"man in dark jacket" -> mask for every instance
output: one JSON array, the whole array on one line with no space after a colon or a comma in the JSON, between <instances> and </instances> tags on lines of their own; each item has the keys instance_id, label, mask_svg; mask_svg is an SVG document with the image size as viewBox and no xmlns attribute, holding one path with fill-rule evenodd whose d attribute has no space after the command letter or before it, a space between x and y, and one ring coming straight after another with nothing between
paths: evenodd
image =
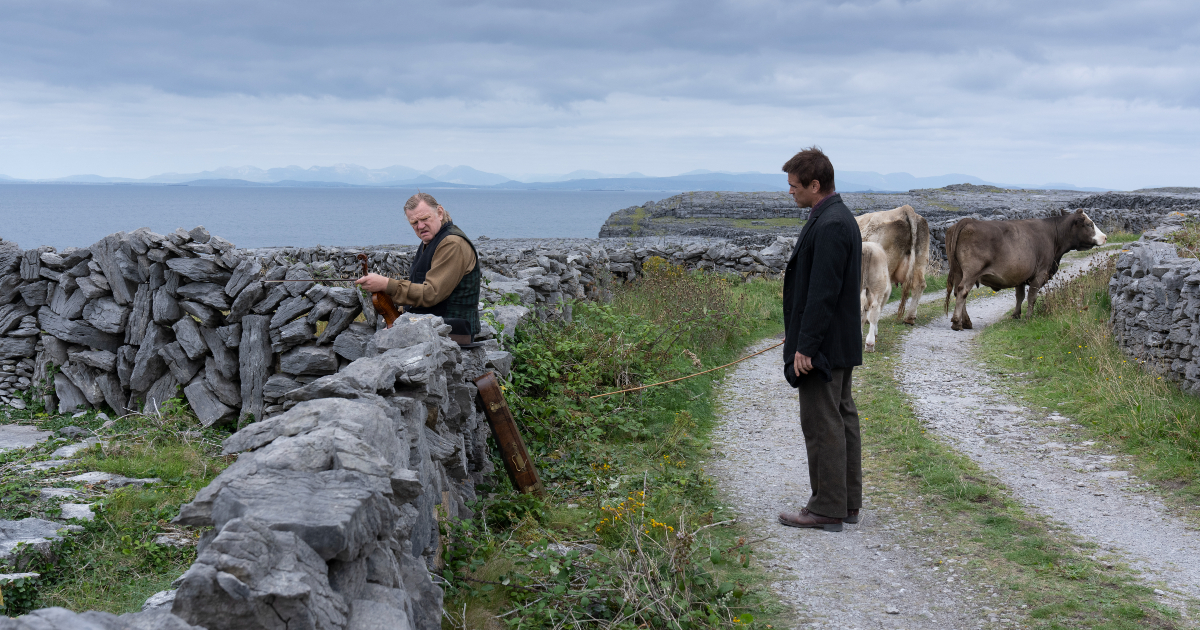
<instances>
[{"instance_id":1,"label":"man in dark jacket","mask_svg":"<svg viewBox=\"0 0 1200 630\"><path fill-rule=\"evenodd\" d=\"M408 199L404 207L405 216L421 243L412 262L408 279L388 278L371 272L355 282L371 292L384 292L396 304L404 306L409 313L439 315L452 327L451 339L469 345L474 335L480 332L478 305L482 275L474 246L465 233L453 223L449 214L430 194L420 192Z\"/></svg>"},{"instance_id":2,"label":"man in dark jacket","mask_svg":"<svg viewBox=\"0 0 1200 630\"><path fill-rule=\"evenodd\" d=\"M860 309L861 237L855 218L835 191L833 165L821 150L815 147L799 152L782 167L788 173L789 189L799 208L812 207L785 270L783 303L785 328L784 369L788 382L798 389L802 430L805 437L812 496L801 511L780 513L779 520L784 525L842 531L843 522L857 523L862 498L861 451L858 414L851 394L852 368L862 364Z\"/></svg>"}]
</instances>

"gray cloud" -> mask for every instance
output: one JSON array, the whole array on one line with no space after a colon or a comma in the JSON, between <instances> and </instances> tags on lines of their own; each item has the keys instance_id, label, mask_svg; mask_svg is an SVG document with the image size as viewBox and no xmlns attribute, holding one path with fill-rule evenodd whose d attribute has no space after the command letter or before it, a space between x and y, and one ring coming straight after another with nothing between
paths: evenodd
<instances>
[{"instance_id":1,"label":"gray cloud","mask_svg":"<svg viewBox=\"0 0 1200 630\"><path fill-rule=\"evenodd\" d=\"M1189 3L880 1L873 2L700 1L524 2L217 2L146 3L129 1L78 3L36 1L8 3L0 29L1 72L11 79L37 80L63 86L143 85L191 97L228 94L331 96L350 99L386 97L409 101L425 97L488 100L519 94L559 106L621 93L795 105L814 99L779 77L814 76L837 89L883 62L890 76L907 79L915 88L984 93L1014 90L1029 98L1052 99L1081 94L1126 100L1138 98L1196 107L1196 37L1200 7ZM853 93L872 93L867 85Z\"/></svg>"}]
</instances>

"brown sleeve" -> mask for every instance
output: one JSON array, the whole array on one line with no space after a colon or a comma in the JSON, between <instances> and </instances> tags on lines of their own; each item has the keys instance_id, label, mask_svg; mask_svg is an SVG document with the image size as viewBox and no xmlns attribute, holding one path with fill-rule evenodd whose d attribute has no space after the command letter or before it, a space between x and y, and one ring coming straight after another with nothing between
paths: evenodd
<instances>
[{"instance_id":1,"label":"brown sleeve","mask_svg":"<svg viewBox=\"0 0 1200 630\"><path fill-rule=\"evenodd\" d=\"M464 276L475 268L476 262L475 254L469 244L461 238L453 235L447 235L435 250L431 266L423 283L415 284L406 279L390 279L385 293L390 296L397 305L423 307L431 307L445 300L453 291Z\"/></svg>"}]
</instances>

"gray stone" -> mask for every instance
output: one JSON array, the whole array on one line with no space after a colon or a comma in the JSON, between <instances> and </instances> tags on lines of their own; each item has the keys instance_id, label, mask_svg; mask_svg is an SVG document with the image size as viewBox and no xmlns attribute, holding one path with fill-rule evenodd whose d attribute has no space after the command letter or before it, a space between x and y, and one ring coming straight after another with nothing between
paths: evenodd
<instances>
[{"instance_id":1,"label":"gray stone","mask_svg":"<svg viewBox=\"0 0 1200 630\"><path fill-rule=\"evenodd\" d=\"M19 302L18 303L8 304L0 306L0 335L4 334L17 327L24 317L34 313L39 309Z\"/></svg>"},{"instance_id":2,"label":"gray stone","mask_svg":"<svg viewBox=\"0 0 1200 630\"><path fill-rule=\"evenodd\" d=\"M347 287L330 287L328 295L340 306L347 307L359 306L359 296L357 288Z\"/></svg>"},{"instance_id":3,"label":"gray stone","mask_svg":"<svg viewBox=\"0 0 1200 630\"><path fill-rule=\"evenodd\" d=\"M249 284L257 279L262 270L261 264L251 258L240 262L234 270L229 281L226 284L224 288L225 293L231 298L237 297Z\"/></svg>"},{"instance_id":4,"label":"gray stone","mask_svg":"<svg viewBox=\"0 0 1200 630\"><path fill-rule=\"evenodd\" d=\"M68 378L64 375L60 373L55 375L53 380L54 384L55 394L58 399L58 409L59 413L72 413L77 412L78 408L87 406L87 400L83 392Z\"/></svg>"},{"instance_id":5,"label":"gray stone","mask_svg":"<svg viewBox=\"0 0 1200 630\"><path fill-rule=\"evenodd\" d=\"M32 337L14 338L16 337L0 337L0 359L9 359L19 357L31 357L35 356L36 342L36 338Z\"/></svg>"},{"instance_id":6,"label":"gray stone","mask_svg":"<svg viewBox=\"0 0 1200 630\"><path fill-rule=\"evenodd\" d=\"M148 284L142 284L137 288L125 332L125 344L140 344L147 327L153 319L152 314L152 293Z\"/></svg>"},{"instance_id":7,"label":"gray stone","mask_svg":"<svg viewBox=\"0 0 1200 630\"><path fill-rule=\"evenodd\" d=\"M283 397L289 392L302 386L296 380L284 374L275 374L266 380L264 387L264 396L267 398L277 400Z\"/></svg>"},{"instance_id":8,"label":"gray stone","mask_svg":"<svg viewBox=\"0 0 1200 630\"><path fill-rule=\"evenodd\" d=\"M213 261L200 258L175 258L166 261L167 267L194 282L210 282L225 285L233 275Z\"/></svg>"},{"instance_id":9,"label":"gray stone","mask_svg":"<svg viewBox=\"0 0 1200 630\"><path fill-rule=\"evenodd\" d=\"M176 340L190 359L201 359L209 350L200 329L192 318L184 317L177 321L172 327L175 333Z\"/></svg>"},{"instance_id":10,"label":"gray stone","mask_svg":"<svg viewBox=\"0 0 1200 630\"><path fill-rule=\"evenodd\" d=\"M85 398L91 405L96 406L104 402L103 392L96 382L96 373L92 368L85 365L69 363L62 366L61 371L83 394Z\"/></svg>"},{"instance_id":11,"label":"gray stone","mask_svg":"<svg viewBox=\"0 0 1200 630\"><path fill-rule=\"evenodd\" d=\"M438 341L442 337L448 334L450 327L443 322L441 318L433 315L423 315L404 313L394 322L392 327L377 331L369 342L367 351L368 355L390 349L405 348L425 343Z\"/></svg>"},{"instance_id":12,"label":"gray stone","mask_svg":"<svg viewBox=\"0 0 1200 630\"><path fill-rule=\"evenodd\" d=\"M40 276L41 265L40 255L37 250L28 250L23 253L20 264L20 279L27 281L37 280Z\"/></svg>"},{"instance_id":13,"label":"gray stone","mask_svg":"<svg viewBox=\"0 0 1200 630\"><path fill-rule=\"evenodd\" d=\"M239 366L241 378L241 395L242 401L241 418L251 414L255 420L261 420L263 416L263 387L271 368L273 356L270 345L269 332L269 318L261 315L247 315L242 320L242 336L239 348Z\"/></svg>"},{"instance_id":14,"label":"gray stone","mask_svg":"<svg viewBox=\"0 0 1200 630\"><path fill-rule=\"evenodd\" d=\"M115 336L98 330L85 322L68 320L55 313L48 307L43 307L38 312L38 321L41 328L47 333L62 340L79 345L83 345L96 349L114 352L122 345L122 337Z\"/></svg>"},{"instance_id":15,"label":"gray stone","mask_svg":"<svg viewBox=\"0 0 1200 630\"><path fill-rule=\"evenodd\" d=\"M317 341L318 346L333 342L341 333L347 329L361 311L361 309L357 303L349 307L339 307L334 309L330 316L327 324Z\"/></svg>"},{"instance_id":16,"label":"gray stone","mask_svg":"<svg viewBox=\"0 0 1200 630\"><path fill-rule=\"evenodd\" d=\"M276 307L282 301L290 295L287 290L281 283L272 285L263 298L254 305L251 311L257 314L265 314L276 309Z\"/></svg>"},{"instance_id":17,"label":"gray stone","mask_svg":"<svg viewBox=\"0 0 1200 630\"><path fill-rule=\"evenodd\" d=\"M191 315L197 319L201 325L210 328L215 328L223 324L221 313L213 309L206 305L195 302L188 301L180 302L180 308L186 313Z\"/></svg>"},{"instance_id":18,"label":"gray stone","mask_svg":"<svg viewBox=\"0 0 1200 630\"><path fill-rule=\"evenodd\" d=\"M229 336L236 340L235 346L240 343L241 328L240 323L216 329L206 328L199 329L221 375L226 379L232 380L236 378L238 373L238 357L236 352L227 347L226 335L222 331L229 329L230 334L235 331L238 337Z\"/></svg>"},{"instance_id":19,"label":"gray stone","mask_svg":"<svg viewBox=\"0 0 1200 630\"><path fill-rule=\"evenodd\" d=\"M104 400L113 411L119 414L124 414L130 411L127 407L128 401L125 390L122 386L118 376L110 372L105 372L97 375L96 379L96 383L103 394Z\"/></svg>"},{"instance_id":20,"label":"gray stone","mask_svg":"<svg viewBox=\"0 0 1200 630\"><path fill-rule=\"evenodd\" d=\"M58 532L63 526L58 523L36 518L26 518L18 521L6 520L0 520L0 561L7 560L13 556L18 545L23 544L28 546L29 550L44 553L48 551L52 541L60 540L61 536Z\"/></svg>"},{"instance_id":21,"label":"gray stone","mask_svg":"<svg viewBox=\"0 0 1200 630\"><path fill-rule=\"evenodd\" d=\"M52 499L73 498L83 495L80 491L74 489L66 488L50 487L52 488L43 488L39 490L39 497L43 499Z\"/></svg>"},{"instance_id":22,"label":"gray stone","mask_svg":"<svg viewBox=\"0 0 1200 630\"><path fill-rule=\"evenodd\" d=\"M228 348L236 348L240 344L241 328L240 322L217 328L221 339Z\"/></svg>"},{"instance_id":23,"label":"gray stone","mask_svg":"<svg viewBox=\"0 0 1200 630\"><path fill-rule=\"evenodd\" d=\"M308 312L313 306L312 302L305 297L301 296L297 296L289 299L281 303L270 321L270 328L279 328L291 322L298 317Z\"/></svg>"},{"instance_id":24,"label":"gray stone","mask_svg":"<svg viewBox=\"0 0 1200 630\"><path fill-rule=\"evenodd\" d=\"M89 430L71 425L69 425L58 430L58 435L71 439L90 436L93 433Z\"/></svg>"},{"instance_id":25,"label":"gray stone","mask_svg":"<svg viewBox=\"0 0 1200 630\"><path fill-rule=\"evenodd\" d=\"M150 610L159 609L170 611L176 596L176 589L171 589L157 592L150 596L142 605L142 611L146 611Z\"/></svg>"},{"instance_id":26,"label":"gray stone","mask_svg":"<svg viewBox=\"0 0 1200 630\"><path fill-rule=\"evenodd\" d=\"M236 409L241 407L240 383L235 384L232 379L224 375L216 360L212 355L206 358L204 374L205 382L209 388L223 404Z\"/></svg>"},{"instance_id":27,"label":"gray stone","mask_svg":"<svg viewBox=\"0 0 1200 630\"><path fill-rule=\"evenodd\" d=\"M0 424L0 452L16 449L23 449L35 446L53 435L51 431L42 431L33 425Z\"/></svg>"},{"instance_id":28,"label":"gray stone","mask_svg":"<svg viewBox=\"0 0 1200 630\"><path fill-rule=\"evenodd\" d=\"M180 342L176 341L165 345L160 352L168 368L174 376L175 380L180 383L189 383L203 365L203 361L190 359L182 348Z\"/></svg>"},{"instance_id":29,"label":"gray stone","mask_svg":"<svg viewBox=\"0 0 1200 630\"><path fill-rule=\"evenodd\" d=\"M50 456L61 459L70 458L82 451L96 444L100 443L99 437L90 437L80 442L69 444L56 449Z\"/></svg>"},{"instance_id":30,"label":"gray stone","mask_svg":"<svg viewBox=\"0 0 1200 630\"><path fill-rule=\"evenodd\" d=\"M161 355L161 351L170 341L170 334L163 328L155 324L150 324L142 343L135 355L129 380L129 389L135 392L146 392L167 370L167 366Z\"/></svg>"},{"instance_id":31,"label":"gray stone","mask_svg":"<svg viewBox=\"0 0 1200 630\"><path fill-rule=\"evenodd\" d=\"M230 298L225 294L224 286L206 282L193 282L181 286L177 291L177 295L181 298L201 303L218 310L228 310L231 305Z\"/></svg>"},{"instance_id":32,"label":"gray stone","mask_svg":"<svg viewBox=\"0 0 1200 630\"><path fill-rule=\"evenodd\" d=\"M281 283L288 291L291 296L301 296L310 290L315 285L311 280L313 277L310 271L302 264L297 264L288 269L284 279L289 280L289 282Z\"/></svg>"},{"instance_id":33,"label":"gray stone","mask_svg":"<svg viewBox=\"0 0 1200 630\"><path fill-rule=\"evenodd\" d=\"M104 372L116 372L116 354L108 352L108 350L68 350L67 355L67 359L76 364L88 365Z\"/></svg>"},{"instance_id":34,"label":"gray stone","mask_svg":"<svg viewBox=\"0 0 1200 630\"><path fill-rule=\"evenodd\" d=\"M106 333L115 334L123 333L130 313L130 307L118 305L112 297L101 297L87 303L83 310L83 319L97 329Z\"/></svg>"},{"instance_id":35,"label":"gray stone","mask_svg":"<svg viewBox=\"0 0 1200 630\"><path fill-rule=\"evenodd\" d=\"M97 263L108 283L108 289L112 292L114 300L120 305L128 305L133 301L134 293L122 267L123 262L128 262L120 251L124 233L120 232L108 236L95 244L91 247L93 262ZM84 279L79 279L80 287L84 287Z\"/></svg>"},{"instance_id":36,"label":"gray stone","mask_svg":"<svg viewBox=\"0 0 1200 630\"><path fill-rule=\"evenodd\" d=\"M117 353L118 358L117 367L117 374L121 388L130 389L131 378L138 349L137 347L127 345L120 348Z\"/></svg>"},{"instance_id":37,"label":"gray stone","mask_svg":"<svg viewBox=\"0 0 1200 630\"><path fill-rule=\"evenodd\" d=\"M286 620L286 627L335 630L346 626L349 610L343 596L334 591L328 582L326 562L294 532L274 529L254 518L237 518L229 521L199 554L195 563L180 579L172 611L184 620L203 625L210 630L244 630L254 628L284 628L277 620Z\"/></svg>"},{"instance_id":38,"label":"gray stone","mask_svg":"<svg viewBox=\"0 0 1200 630\"><path fill-rule=\"evenodd\" d=\"M91 508L91 504L69 503L64 503L60 505L61 511L60 519L67 520L77 519L87 521L92 521L96 517Z\"/></svg>"},{"instance_id":39,"label":"gray stone","mask_svg":"<svg viewBox=\"0 0 1200 630\"><path fill-rule=\"evenodd\" d=\"M318 301L306 317L306 321L310 324L316 324L318 321L327 320L329 316L337 307L336 302L331 298L327 297ZM306 296L311 300L311 290L310 295Z\"/></svg>"},{"instance_id":40,"label":"gray stone","mask_svg":"<svg viewBox=\"0 0 1200 630\"><path fill-rule=\"evenodd\" d=\"M22 285L19 290L25 303L29 306L35 307L49 304L49 284L46 280Z\"/></svg>"},{"instance_id":41,"label":"gray stone","mask_svg":"<svg viewBox=\"0 0 1200 630\"><path fill-rule=\"evenodd\" d=\"M76 613L64 608L52 607L36 610L12 620L0 619L0 627L4 630L203 630L203 628L188 624L165 609L155 609L134 613L129 613L118 616L107 612L91 611Z\"/></svg>"},{"instance_id":42,"label":"gray stone","mask_svg":"<svg viewBox=\"0 0 1200 630\"><path fill-rule=\"evenodd\" d=\"M324 348L312 346L300 346L280 355L280 370L285 373L299 375L314 375L329 374L337 371L338 363L337 356L332 348Z\"/></svg>"},{"instance_id":43,"label":"gray stone","mask_svg":"<svg viewBox=\"0 0 1200 630\"><path fill-rule=\"evenodd\" d=\"M225 317L228 322L236 322L240 321L242 317L250 311L252 307L264 297L265 290L263 282L253 282L238 294L231 305L229 314Z\"/></svg>"},{"instance_id":44,"label":"gray stone","mask_svg":"<svg viewBox=\"0 0 1200 630\"><path fill-rule=\"evenodd\" d=\"M23 257L23 253L16 243L0 239L0 275L6 275L19 269Z\"/></svg>"},{"instance_id":45,"label":"gray stone","mask_svg":"<svg viewBox=\"0 0 1200 630\"><path fill-rule=\"evenodd\" d=\"M500 351L490 351L486 353L486 367L492 367L499 373L500 377L506 379L510 373L513 361L513 357L510 352Z\"/></svg>"},{"instance_id":46,"label":"gray stone","mask_svg":"<svg viewBox=\"0 0 1200 630\"><path fill-rule=\"evenodd\" d=\"M372 327L366 331L367 326L360 327L355 324L351 324L350 328L338 335L332 346L336 353L346 359L352 361L359 359L366 355L367 346L374 332Z\"/></svg>"},{"instance_id":47,"label":"gray stone","mask_svg":"<svg viewBox=\"0 0 1200 630\"><path fill-rule=\"evenodd\" d=\"M0 276L0 304L10 303L16 295L19 295L19 290L22 283L19 277L14 275L9 275L5 276Z\"/></svg>"},{"instance_id":48,"label":"gray stone","mask_svg":"<svg viewBox=\"0 0 1200 630\"><path fill-rule=\"evenodd\" d=\"M519 326L530 319L532 311L524 306L514 305L499 305L491 308L493 318L501 327L500 331L502 335L507 338L512 338Z\"/></svg>"},{"instance_id":49,"label":"gray stone","mask_svg":"<svg viewBox=\"0 0 1200 630\"><path fill-rule=\"evenodd\" d=\"M78 278L76 281L78 290L83 296L87 300L95 299L112 293L105 282L103 285L97 284L96 280L104 278L98 274L94 274L91 276Z\"/></svg>"},{"instance_id":50,"label":"gray stone","mask_svg":"<svg viewBox=\"0 0 1200 630\"><path fill-rule=\"evenodd\" d=\"M189 235L192 240L197 243L208 243L211 238L211 235L207 229L202 226L198 226L189 231Z\"/></svg>"},{"instance_id":51,"label":"gray stone","mask_svg":"<svg viewBox=\"0 0 1200 630\"><path fill-rule=\"evenodd\" d=\"M270 332L274 351L279 352L303 343L312 341L314 337L314 327L305 320L299 319Z\"/></svg>"},{"instance_id":52,"label":"gray stone","mask_svg":"<svg viewBox=\"0 0 1200 630\"><path fill-rule=\"evenodd\" d=\"M163 325L170 325L181 317L183 313L179 306L178 300L170 294L165 286L158 289L154 292L152 307L152 318L154 322Z\"/></svg>"},{"instance_id":53,"label":"gray stone","mask_svg":"<svg viewBox=\"0 0 1200 630\"><path fill-rule=\"evenodd\" d=\"M184 388L185 395L192 409L203 426L208 427L225 420L235 419L237 414L236 409L224 404L208 386L203 376L198 376Z\"/></svg>"},{"instance_id":54,"label":"gray stone","mask_svg":"<svg viewBox=\"0 0 1200 630\"><path fill-rule=\"evenodd\" d=\"M168 371L155 382L146 393L144 401L143 413L156 413L160 411L162 406L168 401L178 397L179 382L177 381L172 372Z\"/></svg>"}]
</instances>

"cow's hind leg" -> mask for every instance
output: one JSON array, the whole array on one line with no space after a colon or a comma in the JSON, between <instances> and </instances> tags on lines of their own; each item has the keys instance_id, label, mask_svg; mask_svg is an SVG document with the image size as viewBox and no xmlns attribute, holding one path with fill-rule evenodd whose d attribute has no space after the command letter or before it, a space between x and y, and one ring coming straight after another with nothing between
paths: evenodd
<instances>
[{"instance_id":1,"label":"cow's hind leg","mask_svg":"<svg viewBox=\"0 0 1200 630\"><path fill-rule=\"evenodd\" d=\"M1013 315L1013 319L1020 319L1022 312L1022 303L1025 299L1026 293L1026 284L1020 284L1015 287L1016 301L1015 309ZM1031 287L1030 294L1032 305L1032 298L1034 291ZM1032 311L1032 307L1031 305L1030 311Z\"/></svg>"},{"instance_id":2,"label":"cow's hind leg","mask_svg":"<svg viewBox=\"0 0 1200 630\"><path fill-rule=\"evenodd\" d=\"M967 328L971 328L969 319L966 314L966 303L967 295L970 291L972 284L963 279L954 289L956 302L951 321L951 329L957 331Z\"/></svg>"},{"instance_id":3,"label":"cow's hind leg","mask_svg":"<svg viewBox=\"0 0 1200 630\"><path fill-rule=\"evenodd\" d=\"M926 287L926 282L922 273L918 273L911 291L912 304L908 316L904 319L904 323L910 325L915 325L917 310Z\"/></svg>"},{"instance_id":4,"label":"cow's hind leg","mask_svg":"<svg viewBox=\"0 0 1200 630\"><path fill-rule=\"evenodd\" d=\"M1033 317L1035 309L1035 304L1040 287L1029 285L1028 302L1027 301L1028 311L1027 320Z\"/></svg>"}]
</instances>

